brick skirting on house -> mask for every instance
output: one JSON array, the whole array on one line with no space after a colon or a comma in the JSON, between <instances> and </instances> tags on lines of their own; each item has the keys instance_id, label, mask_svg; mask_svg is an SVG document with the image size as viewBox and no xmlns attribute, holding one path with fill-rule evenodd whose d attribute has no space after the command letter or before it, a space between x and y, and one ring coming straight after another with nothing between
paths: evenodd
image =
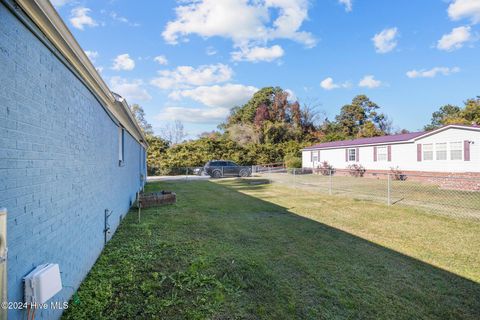
<instances>
[{"instance_id":1,"label":"brick skirting on house","mask_svg":"<svg viewBox=\"0 0 480 320\"><path fill-rule=\"evenodd\" d=\"M401 171L400 174L405 176L407 181L414 181L429 184L438 185L441 189L472 191L480 191L480 172L437 172L415 171ZM394 172L387 170L366 170L363 176L365 178L386 179L389 173L393 176ZM347 169L335 169L335 175L349 176L351 172Z\"/></svg>"}]
</instances>

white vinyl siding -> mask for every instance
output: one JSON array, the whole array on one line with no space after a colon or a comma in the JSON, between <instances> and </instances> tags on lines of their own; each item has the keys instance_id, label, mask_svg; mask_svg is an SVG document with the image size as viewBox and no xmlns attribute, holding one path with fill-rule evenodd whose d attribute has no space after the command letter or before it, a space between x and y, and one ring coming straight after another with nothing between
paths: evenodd
<instances>
[{"instance_id":1,"label":"white vinyl siding","mask_svg":"<svg viewBox=\"0 0 480 320\"><path fill-rule=\"evenodd\" d=\"M433 160L433 144L423 144L423 160L427 161L432 160Z\"/></svg>"},{"instance_id":2,"label":"white vinyl siding","mask_svg":"<svg viewBox=\"0 0 480 320\"><path fill-rule=\"evenodd\" d=\"M405 171L444 172L471 172L480 173L480 129L451 128L413 141L402 143L391 143L391 161L378 161L378 148L383 147L387 147L387 159L388 157L388 146L384 144L359 146L344 146L333 148L325 148L321 149L320 156L322 162L326 161L336 169L340 170L347 169L349 164L357 163L363 166L370 171L388 171L393 167ZM321 161L313 163L311 159L312 150L305 150L302 152L303 158L303 168L310 168L317 167ZM447 143L447 160L436 160L436 152L435 145L438 143ZM349 162L349 150L359 148L360 157L354 156L354 150L350 151L351 159L360 160L355 162ZM465 150L465 141L473 141L469 145L469 150ZM426 151L426 159L424 159L424 148ZM419 157L417 157L417 150L420 149ZM469 158L464 158L467 153ZM470 159L470 161L465 161L465 159ZM419 149L417 145L421 146ZM314 152L319 150L315 149Z\"/></svg>"},{"instance_id":3,"label":"white vinyl siding","mask_svg":"<svg viewBox=\"0 0 480 320\"><path fill-rule=\"evenodd\" d=\"M436 154L436 160L447 160L447 143L437 143L435 144Z\"/></svg>"},{"instance_id":4,"label":"white vinyl siding","mask_svg":"<svg viewBox=\"0 0 480 320\"><path fill-rule=\"evenodd\" d=\"M383 162L381 161L387 161L388 159L388 151L387 147L377 147L377 161Z\"/></svg>"},{"instance_id":5,"label":"white vinyl siding","mask_svg":"<svg viewBox=\"0 0 480 320\"><path fill-rule=\"evenodd\" d=\"M460 140L460 142L450 142L450 159L453 160L462 160L463 158L463 144Z\"/></svg>"}]
</instances>

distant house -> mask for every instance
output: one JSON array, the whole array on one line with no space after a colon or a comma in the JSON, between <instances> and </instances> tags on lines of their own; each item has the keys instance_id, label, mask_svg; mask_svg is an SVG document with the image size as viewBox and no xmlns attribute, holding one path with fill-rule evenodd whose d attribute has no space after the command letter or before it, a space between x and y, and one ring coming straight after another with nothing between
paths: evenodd
<instances>
[{"instance_id":1,"label":"distant house","mask_svg":"<svg viewBox=\"0 0 480 320\"><path fill-rule=\"evenodd\" d=\"M52 263L59 264L63 289L50 301L68 301L95 262L104 246L128 211L138 192L144 185L146 173L146 144L144 136L123 98L111 92L50 3L43 0L0 0L0 208L7 208L8 272L8 302L23 302L23 277L39 264ZM50 308L36 311L36 319L57 319L63 311ZM22 319L26 317L26 310L10 309L8 319Z\"/></svg>"},{"instance_id":2,"label":"distant house","mask_svg":"<svg viewBox=\"0 0 480 320\"><path fill-rule=\"evenodd\" d=\"M388 172L392 168L398 168L403 171L411 173L437 172L444 173L449 172L480 173L480 126L449 125L438 129L427 132L418 132L402 134L323 143L304 148L302 152L302 164L304 168L316 168L326 161L336 169L347 169L348 165L357 164L361 165L369 172Z\"/></svg>"}]
</instances>

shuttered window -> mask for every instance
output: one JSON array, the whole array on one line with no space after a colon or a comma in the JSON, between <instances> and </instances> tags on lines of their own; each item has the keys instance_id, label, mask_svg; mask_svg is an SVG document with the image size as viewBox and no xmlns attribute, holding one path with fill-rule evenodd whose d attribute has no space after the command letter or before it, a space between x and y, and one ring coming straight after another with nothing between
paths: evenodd
<instances>
[{"instance_id":1,"label":"shuttered window","mask_svg":"<svg viewBox=\"0 0 480 320\"><path fill-rule=\"evenodd\" d=\"M450 159L453 160L462 160L463 152L463 142L461 141L457 142L450 142Z\"/></svg>"},{"instance_id":2,"label":"shuttered window","mask_svg":"<svg viewBox=\"0 0 480 320\"><path fill-rule=\"evenodd\" d=\"M356 149L355 149L351 148L353 149L348 149L348 161L352 161L352 162L356 161L357 157L356 159Z\"/></svg>"},{"instance_id":3,"label":"shuttered window","mask_svg":"<svg viewBox=\"0 0 480 320\"><path fill-rule=\"evenodd\" d=\"M383 162L387 161L387 157L388 153L387 147L377 147L377 161L382 162Z\"/></svg>"},{"instance_id":4,"label":"shuttered window","mask_svg":"<svg viewBox=\"0 0 480 320\"><path fill-rule=\"evenodd\" d=\"M423 144L423 160L429 161L427 160L433 160L433 144Z\"/></svg>"}]
</instances>

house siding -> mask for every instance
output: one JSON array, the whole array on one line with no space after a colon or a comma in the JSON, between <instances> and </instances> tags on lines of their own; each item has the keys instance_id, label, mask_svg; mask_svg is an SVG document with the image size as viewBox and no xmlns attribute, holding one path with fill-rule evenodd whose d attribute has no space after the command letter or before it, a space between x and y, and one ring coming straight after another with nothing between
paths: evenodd
<instances>
[{"instance_id":1,"label":"house siding","mask_svg":"<svg viewBox=\"0 0 480 320\"><path fill-rule=\"evenodd\" d=\"M8 209L8 301L23 301L23 289L22 278L37 265L49 262L59 264L64 288L51 301L68 300L92 267L104 246L104 213L107 208L114 213L108 218L112 233L118 226L121 219L127 212L138 190L142 188L141 173L146 177L145 150L129 133L125 132L125 166L118 166L118 124L105 110L95 97L72 71L53 54L4 4L0 3L0 206ZM60 317L62 311L49 309L36 311L36 319L55 319ZM9 319L22 319L24 312L9 310Z\"/></svg>"},{"instance_id":2,"label":"house siding","mask_svg":"<svg viewBox=\"0 0 480 320\"><path fill-rule=\"evenodd\" d=\"M374 148L377 147L377 152L380 145L372 146L362 146L358 147L360 156L358 164L360 164L368 170L388 171L393 167L397 167L401 170L416 172L480 172L480 131L477 129L471 130L467 129L449 128L432 135L420 138L413 142L394 144L382 144L381 146L390 146L390 155L391 161L375 161L375 153ZM423 159L423 155L420 157L421 161L417 160L417 149L421 152L422 148L417 146L429 143L454 142L456 141L460 142L469 141L473 141L473 144L469 144L469 161L461 160L437 160L429 161ZM322 149L320 162L314 163L309 160L309 156L310 150L302 150L302 164L304 168L309 168L316 167L324 161L329 162L335 169L346 169L348 165L355 163L346 161L345 153L346 155L345 147L331 149Z\"/></svg>"}]
</instances>

